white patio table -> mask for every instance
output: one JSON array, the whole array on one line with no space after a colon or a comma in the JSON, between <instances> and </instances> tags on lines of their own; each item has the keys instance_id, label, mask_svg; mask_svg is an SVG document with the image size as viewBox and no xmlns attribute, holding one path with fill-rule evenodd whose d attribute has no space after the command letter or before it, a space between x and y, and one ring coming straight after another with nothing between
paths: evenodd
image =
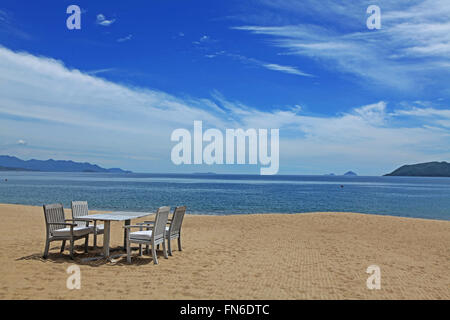
<instances>
[{"instance_id":1,"label":"white patio table","mask_svg":"<svg viewBox=\"0 0 450 320\"><path fill-rule=\"evenodd\" d=\"M85 220L104 221L103 256L108 259L110 256L110 249L109 245L110 241L110 221L124 221L124 225L130 225L131 220L139 218L149 216L155 213L141 212L136 212L118 211L116 212L111 212L99 214L95 214L77 217L77 219L81 220ZM124 248L126 248L126 230L124 230Z\"/></svg>"}]
</instances>

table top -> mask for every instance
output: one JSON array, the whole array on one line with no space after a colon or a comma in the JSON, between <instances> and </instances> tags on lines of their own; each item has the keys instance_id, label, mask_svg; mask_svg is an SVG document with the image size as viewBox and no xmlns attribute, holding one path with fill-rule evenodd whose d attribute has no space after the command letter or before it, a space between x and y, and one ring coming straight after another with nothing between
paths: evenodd
<instances>
[{"instance_id":1,"label":"table top","mask_svg":"<svg viewBox=\"0 0 450 320\"><path fill-rule=\"evenodd\" d=\"M99 214L95 214L77 217L76 219L85 220L92 220L113 221L122 221L134 219L143 217L148 216L153 214L155 213L149 212L132 212L122 211L119 211L115 212L111 212Z\"/></svg>"}]
</instances>

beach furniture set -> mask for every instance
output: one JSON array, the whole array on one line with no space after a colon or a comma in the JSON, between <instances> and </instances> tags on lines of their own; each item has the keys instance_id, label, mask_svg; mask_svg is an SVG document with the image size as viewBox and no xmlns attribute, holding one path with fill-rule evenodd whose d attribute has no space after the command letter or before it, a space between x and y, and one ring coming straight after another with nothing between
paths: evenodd
<instances>
[{"instance_id":1,"label":"beach furniture set","mask_svg":"<svg viewBox=\"0 0 450 320\"><path fill-rule=\"evenodd\" d=\"M181 228L186 210L186 206L176 207L171 218L169 220L170 206L160 207L156 212L154 221L145 221L131 226L131 220L148 216L155 213L121 211L89 215L88 204L86 201L75 201L71 202L72 219L65 219L64 209L62 204L43 205L46 225L46 237L45 248L43 257L47 259L50 243L54 241L62 241L61 254L65 249L66 241L70 241L70 258L73 260L74 242L81 239L85 240L85 253L88 253L88 243L89 235L93 233L94 241L94 248L97 248L97 236L103 235L103 251L102 258L110 259L110 227L111 221L124 221L124 243L123 247L127 253L127 262L131 264L131 244L135 243L139 245L139 256L143 253L142 246L145 245L147 255L151 252L154 263L158 265L157 252L161 244L165 259L172 255L172 248L171 241L177 239L178 243L178 250L181 251ZM137 228L140 230L132 232L132 228ZM104 223L99 225L99 221Z\"/></svg>"}]
</instances>

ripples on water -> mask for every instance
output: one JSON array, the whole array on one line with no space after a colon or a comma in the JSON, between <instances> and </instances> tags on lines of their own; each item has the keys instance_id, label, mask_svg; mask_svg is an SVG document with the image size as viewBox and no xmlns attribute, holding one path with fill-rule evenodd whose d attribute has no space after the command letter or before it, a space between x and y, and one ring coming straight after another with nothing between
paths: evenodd
<instances>
[{"instance_id":1,"label":"ripples on water","mask_svg":"<svg viewBox=\"0 0 450 320\"><path fill-rule=\"evenodd\" d=\"M0 172L0 203L39 205L46 203L62 202L65 207L70 207L70 200L87 200L91 209L104 210L121 210L152 211L163 205L187 205L190 213L223 215L230 214L267 213L271 212L284 213L296 213L318 211L343 211L450 220L450 178L394 177L299 176L216 175L172 174L124 174Z\"/></svg>"}]
</instances>

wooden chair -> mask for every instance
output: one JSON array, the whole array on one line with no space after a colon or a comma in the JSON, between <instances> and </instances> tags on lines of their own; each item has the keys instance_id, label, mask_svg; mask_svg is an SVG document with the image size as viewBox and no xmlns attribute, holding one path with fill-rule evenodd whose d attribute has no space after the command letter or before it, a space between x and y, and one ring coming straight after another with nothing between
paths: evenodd
<instances>
[{"instance_id":1,"label":"wooden chair","mask_svg":"<svg viewBox=\"0 0 450 320\"><path fill-rule=\"evenodd\" d=\"M169 219L168 222L169 226L166 226L166 234L165 236L167 240L168 244L168 252L171 257L172 255L172 251L171 240L178 239L178 250L182 252L181 241L181 230L182 224L186 210L187 206L182 206L180 207L176 207L173 214L172 219ZM145 221L139 224L152 226L154 223L154 221ZM157 248L159 249L159 245ZM148 253L148 247L147 250Z\"/></svg>"},{"instance_id":2,"label":"wooden chair","mask_svg":"<svg viewBox=\"0 0 450 320\"><path fill-rule=\"evenodd\" d=\"M65 219L64 209L62 204L43 205L46 225L46 243L43 257L45 260L48 256L50 242L55 241L62 241L61 254L65 249L66 240L70 241L70 258L73 259L74 243L76 240L85 239L85 252L88 253L88 238L92 228L87 225L83 227L76 224L74 219ZM68 221L72 221L72 223L68 223Z\"/></svg>"},{"instance_id":3,"label":"wooden chair","mask_svg":"<svg viewBox=\"0 0 450 320\"><path fill-rule=\"evenodd\" d=\"M156 246L162 243L164 256L166 259L168 258L166 249L165 240L165 230L170 210L170 207L166 206L167 207L160 207L156 214L155 223L151 226L146 226L147 230L143 230L144 226L143 224L136 225L132 225L124 226L126 230L127 263L131 263L131 243L139 243L139 255L142 256L142 245L151 245L152 252L152 256L154 264L158 264L156 252ZM130 228L138 228L141 230L134 232L130 232Z\"/></svg>"},{"instance_id":4,"label":"wooden chair","mask_svg":"<svg viewBox=\"0 0 450 320\"><path fill-rule=\"evenodd\" d=\"M186 206L181 206L183 207L176 207L174 211L173 217L170 223L169 229L167 230L166 231L166 238L168 242L168 247L169 255L173 256L172 255L172 253L171 240L177 239L178 241L178 250L182 252L181 243L181 230L182 224L186 210Z\"/></svg>"},{"instance_id":5,"label":"wooden chair","mask_svg":"<svg viewBox=\"0 0 450 320\"><path fill-rule=\"evenodd\" d=\"M72 201L71 204L72 214L72 218L75 219L82 216L86 216L89 214L88 205L87 201ZM94 236L94 250L97 246L97 235L105 234L104 233L104 225L102 224L97 225L97 220L94 220L94 224L91 232ZM77 223L77 226L85 227L89 226L89 222L79 220Z\"/></svg>"}]
</instances>

